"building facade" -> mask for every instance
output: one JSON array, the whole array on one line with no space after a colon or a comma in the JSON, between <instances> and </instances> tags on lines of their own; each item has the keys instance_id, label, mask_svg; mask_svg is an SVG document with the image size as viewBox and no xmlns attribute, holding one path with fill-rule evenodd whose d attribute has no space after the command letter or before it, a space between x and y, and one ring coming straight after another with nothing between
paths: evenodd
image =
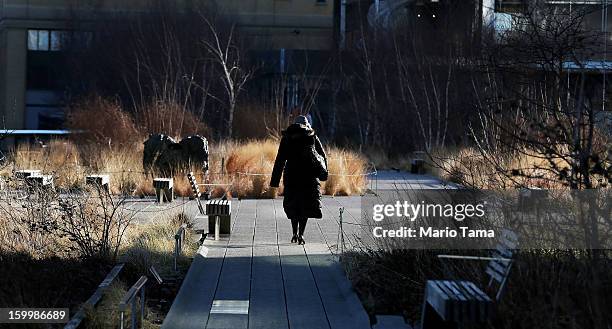
<instances>
[{"instance_id":1,"label":"building facade","mask_svg":"<svg viewBox=\"0 0 612 329\"><path fill-rule=\"evenodd\" d=\"M82 22L104 14L141 12L153 3L146 0L105 0L101 1L87 0L1 0L0 5L0 118L0 129L17 130L61 129L63 118L65 76L61 70L62 50L69 38L72 45L76 39L85 47L92 36L90 32L75 30L73 22L77 19ZM235 23L257 48L281 52L286 49L329 50L334 47L334 0L223 0L216 3L217 10ZM180 10L181 6L193 5L193 0L177 0L175 6Z\"/></svg>"}]
</instances>

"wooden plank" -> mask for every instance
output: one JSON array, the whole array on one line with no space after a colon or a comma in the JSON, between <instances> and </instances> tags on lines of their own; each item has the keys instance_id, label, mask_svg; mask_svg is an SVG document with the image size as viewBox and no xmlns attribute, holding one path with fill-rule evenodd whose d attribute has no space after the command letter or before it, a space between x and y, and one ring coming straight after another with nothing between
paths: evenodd
<instances>
[{"instance_id":1,"label":"wooden plank","mask_svg":"<svg viewBox=\"0 0 612 329\"><path fill-rule=\"evenodd\" d=\"M486 273L490 275L491 277L499 282L502 282L503 278L500 274L493 270L493 269L489 267L486 269Z\"/></svg>"},{"instance_id":2,"label":"wooden plank","mask_svg":"<svg viewBox=\"0 0 612 329\"><path fill-rule=\"evenodd\" d=\"M499 264L494 261L490 261L486 269L486 273L487 273L493 278L499 282L502 282L507 273Z\"/></svg>"},{"instance_id":3,"label":"wooden plank","mask_svg":"<svg viewBox=\"0 0 612 329\"><path fill-rule=\"evenodd\" d=\"M433 280L428 280L426 284L426 292L425 299L440 316L445 320L449 318L450 310L450 304L449 302L451 298L446 291L441 288L437 281Z\"/></svg>"},{"instance_id":4,"label":"wooden plank","mask_svg":"<svg viewBox=\"0 0 612 329\"><path fill-rule=\"evenodd\" d=\"M455 321L460 322L465 318L465 314L469 312L468 307L468 299L461 291L454 281L443 281L444 285L450 289L453 293L455 297L453 301L454 307L453 306L454 313L454 317Z\"/></svg>"},{"instance_id":5,"label":"wooden plank","mask_svg":"<svg viewBox=\"0 0 612 329\"><path fill-rule=\"evenodd\" d=\"M466 298L466 308L465 313L463 319L467 322L474 322L477 318L477 308L479 301L479 296L475 295L470 289L464 286L463 282L459 281L455 281L456 286L462 293Z\"/></svg>"},{"instance_id":6,"label":"wooden plank","mask_svg":"<svg viewBox=\"0 0 612 329\"><path fill-rule=\"evenodd\" d=\"M207 238L192 263L180 289L162 325L162 329L170 329L177 328L184 329L195 328L200 329L204 327L208 319L224 258L229 240L225 240L215 241ZM239 203L235 214L237 218L241 216L240 212L241 204Z\"/></svg>"},{"instance_id":7,"label":"wooden plank","mask_svg":"<svg viewBox=\"0 0 612 329\"><path fill-rule=\"evenodd\" d=\"M326 245L321 244L317 245L307 243L305 246L310 267L314 276L316 285L319 291L326 314L331 328L352 328L356 329L361 328L366 329L370 328L369 318L357 296L354 292L340 265L336 260L329 252Z\"/></svg>"},{"instance_id":8,"label":"wooden plank","mask_svg":"<svg viewBox=\"0 0 612 329\"><path fill-rule=\"evenodd\" d=\"M253 253L249 322L249 329L288 329L287 311L278 244L277 226L273 200L260 200L257 207L257 217L254 240Z\"/></svg>"},{"instance_id":9,"label":"wooden plank","mask_svg":"<svg viewBox=\"0 0 612 329\"><path fill-rule=\"evenodd\" d=\"M489 311L488 311L491 306L492 302L490 298L479 288L473 283L468 281L462 281L463 285L467 288L471 290L475 295L479 296L479 302L477 306L477 312L478 316L477 320L484 321L489 317Z\"/></svg>"},{"instance_id":10,"label":"wooden plank","mask_svg":"<svg viewBox=\"0 0 612 329\"><path fill-rule=\"evenodd\" d=\"M512 240L512 235L506 235L502 234L500 241L501 244L508 249L515 249L517 245L517 241L516 240Z\"/></svg>"},{"instance_id":11,"label":"wooden plank","mask_svg":"<svg viewBox=\"0 0 612 329\"><path fill-rule=\"evenodd\" d=\"M230 235L217 287L214 296L214 301L249 301L250 291L252 248L254 230L256 218L256 200L243 200L241 207L241 216L235 220L231 235ZM216 329L246 329L248 326L248 314L233 314L211 313L206 324L205 328Z\"/></svg>"},{"instance_id":12,"label":"wooden plank","mask_svg":"<svg viewBox=\"0 0 612 329\"><path fill-rule=\"evenodd\" d=\"M444 310L445 310L443 318L446 320L452 320L457 311L457 307L460 306L456 303L457 297L451 289L445 285L445 281L439 280L440 281L435 281L438 288L443 291L448 298L445 301L445 306Z\"/></svg>"},{"instance_id":13,"label":"wooden plank","mask_svg":"<svg viewBox=\"0 0 612 329\"><path fill-rule=\"evenodd\" d=\"M496 249L495 249L501 258L512 258L512 251L504 247L504 246L500 244L496 246Z\"/></svg>"},{"instance_id":14,"label":"wooden plank","mask_svg":"<svg viewBox=\"0 0 612 329\"><path fill-rule=\"evenodd\" d=\"M480 320L482 321L486 321L491 316L493 307L493 302L491 298L484 292L472 282L469 282L469 284L472 288L473 290L477 291L480 295L482 297L485 299L485 302L481 303L480 312Z\"/></svg>"},{"instance_id":15,"label":"wooden plank","mask_svg":"<svg viewBox=\"0 0 612 329\"><path fill-rule=\"evenodd\" d=\"M289 325L290 329L330 329L321 299L309 266L303 246L294 245L287 243L279 243L280 260L285 290L287 313ZM288 223L284 220L276 216L279 230L279 239L281 239L282 233L290 232L290 224L287 230ZM282 202L274 202L277 215L282 212Z\"/></svg>"}]
</instances>

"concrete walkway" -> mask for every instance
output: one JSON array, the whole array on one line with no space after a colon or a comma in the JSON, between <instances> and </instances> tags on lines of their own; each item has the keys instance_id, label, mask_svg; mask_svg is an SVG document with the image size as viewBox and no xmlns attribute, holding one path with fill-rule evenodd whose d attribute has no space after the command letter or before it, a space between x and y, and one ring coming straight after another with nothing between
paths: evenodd
<instances>
[{"instance_id":1,"label":"concrete walkway","mask_svg":"<svg viewBox=\"0 0 612 329\"><path fill-rule=\"evenodd\" d=\"M346 248L353 248L355 242L350 237L371 238L369 228L362 225L360 210L361 197L323 197L324 218L320 220L310 220L305 233L306 246L290 244L291 226L284 213L281 200L251 200L233 201L232 234L218 241L208 238L199 250L189 270L181 288L162 326L163 329L180 328L221 328L310 329L371 328L368 316L337 261L337 253L342 248L339 244L339 207L345 208L343 228ZM379 188L392 188L396 186L419 188L443 188L443 183L430 177L405 174L379 173Z\"/></svg>"}]
</instances>

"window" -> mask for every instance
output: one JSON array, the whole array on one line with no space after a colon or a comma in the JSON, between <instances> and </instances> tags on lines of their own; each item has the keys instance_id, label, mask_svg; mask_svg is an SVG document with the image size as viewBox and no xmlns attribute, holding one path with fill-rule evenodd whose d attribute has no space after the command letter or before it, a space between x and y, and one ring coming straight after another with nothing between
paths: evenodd
<instances>
[{"instance_id":1,"label":"window","mask_svg":"<svg viewBox=\"0 0 612 329\"><path fill-rule=\"evenodd\" d=\"M29 30L28 33L28 50L34 50L38 49L38 31L36 30Z\"/></svg>"},{"instance_id":2,"label":"window","mask_svg":"<svg viewBox=\"0 0 612 329\"><path fill-rule=\"evenodd\" d=\"M91 42L92 36L92 32L77 32L57 30L36 30L28 30L28 50L33 51L61 51L66 49L70 46L75 46L87 47Z\"/></svg>"},{"instance_id":3,"label":"window","mask_svg":"<svg viewBox=\"0 0 612 329\"><path fill-rule=\"evenodd\" d=\"M38 31L38 39L37 50L44 51L48 51L49 49L49 31Z\"/></svg>"}]
</instances>

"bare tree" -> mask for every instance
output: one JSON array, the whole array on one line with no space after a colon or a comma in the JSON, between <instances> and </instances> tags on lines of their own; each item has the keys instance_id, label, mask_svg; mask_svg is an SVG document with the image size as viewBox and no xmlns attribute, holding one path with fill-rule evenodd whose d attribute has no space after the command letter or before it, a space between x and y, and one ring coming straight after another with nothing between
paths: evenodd
<instances>
[{"instance_id":1,"label":"bare tree","mask_svg":"<svg viewBox=\"0 0 612 329\"><path fill-rule=\"evenodd\" d=\"M568 189L572 191L569 200L576 208L573 219L584 238L585 256L584 264L589 277L590 308L593 328L605 328L603 298L600 292L602 285L600 260L602 241L609 238L610 216L609 194L604 189L612 180L612 164L609 156L610 134L602 124L604 99L600 99L603 86L600 72L606 68L593 69L593 63L600 63L607 51L601 41L608 36L589 27L587 19L592 14L591 7L552 6L542 1L530 1L523 12L512 15L512 29L503 33L491 32L489 42L484 49L484 56L471 77L477 113L469 128L480 159L488 164L492 175L500 177L512 187ZM477 171L473 166L465 171Z\"/></svg>"},{"instance_id":2,"label":"bare tree","mask_svg":"<svg viewBox=\"0 0 612 329\"><path fill-rule=\"evenodd\" d=\"M226 125L225 129L227 137L231 138L235 111L239 95L243 90L244 86L252 76L253 72L243 67L241 61L241 53L235 39L235 24L232 24L228 31L227 35L223 36L215 25L207 18L203 17L208 27L211 34L211 40L201 40L212 57L212 61L221 69L221 74L219 77L225 90L226 98L225 104L227 111Z\"/></svg>"},{"instance_id":3,"label":"bare tree","mask_svg":"<svg viewBox=\"0 0 612 329\"><path fill-rule=\"evenodd\" d=\"M603 101L598 100L602 86L600 75L588 67L593 59L601 58L606 51L601 45L602 33L585 28L585 18L590 13L584 9L550 6L534 2L525 12L513 17L513 24L516 28L497 38L495 42L489 45L483 67L474 75L473 84L479 118L471 127L474 142L482 154L510 179L514 179L517 185L544 182L550 186L563 185L573 189L590 189L600 186L606 186L612 177L611 166L608 156L609 135L600 124L602 119ZM504 169L499 158L500 153L507 159L531 159L525 163L509 162Z\"/></svg>"}]
</instances>

